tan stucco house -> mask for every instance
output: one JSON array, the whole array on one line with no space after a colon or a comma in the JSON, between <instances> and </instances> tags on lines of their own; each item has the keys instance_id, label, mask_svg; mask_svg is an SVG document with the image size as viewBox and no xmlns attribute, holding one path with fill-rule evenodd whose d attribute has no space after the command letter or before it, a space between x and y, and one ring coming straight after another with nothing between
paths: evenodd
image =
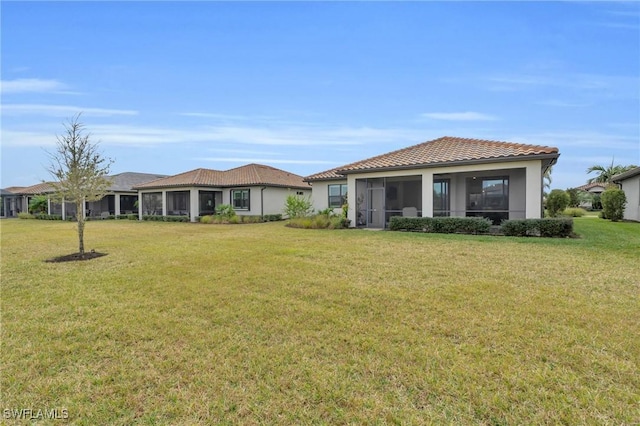
<instances>
[{"instance_id":1,"label":"tan stucco house","mask_svg":"<svg viewBox=\"0 0 640 426\"><path fill-rule=\"evenodd\" d=\"M124 172L106 177L111 183L107 190L107 195L98 201L84 203L84 216L90 218L98 218L112 215L131 214L138 213L138 193L132 186L167 176L166 175L134 172ZM51 183L43 182L27 187L21 187L5 188L3 195L3 211L6 217L15 217L20 212L27 212L30 200L35 196L52 194L55 190ZM76 203L57 203L49 199L46 213L60 215L64 218L76 216Z\"/></svg>"},{"instance_id":2,"label":"tan stucco house","mask_svg":"<svg viewBox=\"0 0 640 426\"><path fill-rule=\"evenodd\" d=\"M454 137L443 137L352 163L306 177L305 181L310 182L313 188L312 199L315 209L320 210L328 208L338 209L347 201L351 226L374 228L386 228L390 217L399 215L428 217L441 216L469 217L474 216L488 217L498 225L502 219L543 218L543 175L559 158L559 150L554 147Z\"/></svg>"},{"instance_id":3,"label":"tan stucco house","mask_svg":"<svg viewBox=\"0 0 640 426\"><path fill-rule=\"evenodd\" d=\"M230 204L238 215L265 215L282 214L287 196L290 195L311 196L311 187L301 176L269 166L258 164L250 164L224 171L201 168L145 183L135 187L139 195L139 217L146 215L179 216L189 216L191 222L195 222L198 216L214 214L216 206L223 204Z\"/></svg>"},{"instance_id":4,"label":"tan stucco house","mask_svg":"<svg viewBox=\"0 0 640 426\"><path fill-rule=\"evenodd\" d=\"M627 220L640 221L640 167L637 167L626 172L613 176L612 181L620 186L620 187L625 193L627 203L625 207L623 219Z\"/></svg>"}]
</instances>

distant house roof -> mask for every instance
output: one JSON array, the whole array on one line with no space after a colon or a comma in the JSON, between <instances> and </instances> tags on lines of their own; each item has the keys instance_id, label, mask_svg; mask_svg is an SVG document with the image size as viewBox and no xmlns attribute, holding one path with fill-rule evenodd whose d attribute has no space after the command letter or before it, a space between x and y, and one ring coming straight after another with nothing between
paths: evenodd
<instances>
[{"instance_id":1,"label":"distant house roof","mask_svg":"<svg viewBox=\"0 0 640 426\"><path fill-rule=\"evenodd\" d=\"M640 175L640 167L637 167L612 177L612 181L616 182L620 182L633 177Z\"/></svg>"},{"instance_id":2,"label":"distant house roof","mask_svg":"<svg viewBox=\"0 0 640 426\"><path fill-rule=\"evenodd\" d=\"M3 193L1 194L3 195L20 194L20 191L24 189L26 187L18 186L11 186L13 187L9 187L2 189Z\"/></svg>"},{"instance_id":3,"label":"distant house roof","mask_svg":"<svg viewBox=\"0 0 640 426\"><path fill-rule=\"evenodd\" d=\"M112 181L112 185L107 190L115 192L132 191L135 186L151 181L166 177L166 175L131 172L125 172L107 177Z\"/></svg>"},{"instance_id":4,"label":"distant house roof","mask_svg":"<svg viewBox=\"0 0 640 426\"><path fill-rule=\"evenodd\" d=\"M48 193L55 191L53 187L50 182L42 182L28 187L23 188L17 193L25 195L36 195Z\"/></svg>"},{"instance_id":5,"label":"distant house roof","mask_svg":"<svg viewBox=\"0 0 640 426\"><path fill-rule=\"evenodd\" d=\"M575 189L578 189L584 191L597 193L602 192L605 190L608 185L607 183L599 182L592 182L594 183L590 183L579 186Z\"/></svg>"},{"instance_id":6,"label":"distant house roof","mask_svg":"<svg viewBox=\"0 0 640 426\"><path fill-rule=\"evenodd\" d=\"M269 166L257 164L249 164L244 166L225 171L221 171L201 168L138 185L134 189L164 188L173 187L190 187L194 186L203 187L231 187L264 185L281 187L309 189L309 185L305 182L301 176L275 168Z\"/></svg>"},{"instance_id":7,"label":"distant house roof","mask_svg":"<svg viewBox=\"0 0 640 426\"><path fill-rule=\"evenodd\" d=\"M322 172L306 177L305 181L333 179L344 179L345 174L381 170L392 170L450 165L467 164L517 160L532 158L546 158L552 160L558 159L559 153L558 148L545 146L453 137L446 136L435 140L425 142Z\"/></svg>"},{"instance_id":8,"label":"distant house roof","mask_svg":"<svg viewBox=\"0 0 640 426\"><path fill-rule=\"evenodd\" d=\"M132 188L137 185L161 178L166 177L166 175L132 172L123 172L123 173L107 176L107 179L111 180L112 185L106 190L110 192L135 192ZM50 193L55 191L55 189L50 182L42 182L40 183L26 187L13 187L5 188L4 191L7 191L13 194L26 195L36 195Z\"/></svg>"}]
</instances>

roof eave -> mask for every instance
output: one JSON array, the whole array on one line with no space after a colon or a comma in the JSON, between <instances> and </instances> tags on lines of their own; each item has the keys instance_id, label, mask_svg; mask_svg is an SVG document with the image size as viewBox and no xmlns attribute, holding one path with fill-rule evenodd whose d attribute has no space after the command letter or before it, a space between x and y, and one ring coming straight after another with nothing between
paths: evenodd
<instances>
[{"instance_id":1,"label":"roof eave","mask_svg":"<svg viewBox=\"0 0 640 426\"><path fill-rule=\"evenodd\" d=\"M484 159L461 160L445 162L431 163L426 163L398 166L381 167L355 170L338 170L338 172L344 175L351 174L357 174L374 172L379 171L387 171L406 170L430 168L447 167L463 165L469 165L493 163L500 163L520 161L541 160L547 159L552 160L552 165L559 156L559 153L554 153L550 154L539 154L523 156L503 157Z\"/></svg>"},{"instance_id":2,"label":"roof eave","mask_svg":"<svg viewBox=\"0 0 640 426\"><path fill-rule=\"evenodd\" d=\"M612 177L612 181L616 183L620 183L622 181L640 174L640 167L633 169L626 172L615 175Z\"/></svg>"}]
</instances>

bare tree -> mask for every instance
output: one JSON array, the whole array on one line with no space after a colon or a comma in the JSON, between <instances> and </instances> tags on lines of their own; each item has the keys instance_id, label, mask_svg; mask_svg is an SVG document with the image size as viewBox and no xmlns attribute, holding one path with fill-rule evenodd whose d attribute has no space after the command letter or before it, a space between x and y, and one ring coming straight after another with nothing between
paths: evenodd
<instances>
[{"instance_id":1,"label":"bare tree","mask_svg":"<svg viewBox=\"0 0 640 426\"><path fill-rule=\"evenodd\" d=\"M52 183L54 190L54 199L61 203L68 202L75 203L78 228L79 254L84 257L84 230L85 222L83 206L85 202L98 201L104 197L111 183L107 178L112 160L104 157L98 152L98 144L90 141L90 134L86 134L84 125L79 121L80 115L79 113L64 124L66 132L62 135L57 135L57 147L55 153L49 153L52 162L48 170L56 181Z\"/></svg>"}]
</instances>

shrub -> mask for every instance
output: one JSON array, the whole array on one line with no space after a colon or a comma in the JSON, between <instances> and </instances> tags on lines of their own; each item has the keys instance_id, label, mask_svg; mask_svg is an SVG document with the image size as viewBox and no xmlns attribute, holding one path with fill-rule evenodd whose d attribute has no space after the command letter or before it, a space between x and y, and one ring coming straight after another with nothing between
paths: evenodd
<instances>
[{"instance_id":1,"label":"shrub","mask_svg":"<svg viewBox=\"0 0 640 426\"><path fill-rule=\"evenodd\" d=\"M27 212L21 212L17 215L19 219L34 219L37 218L33 215Z\"/></svg>"},{"instance_id":2,"label":"shrub","mask_svg":"<svg viewBox=\"0 0 640 426\"><path fill-rule=\"evenodd\" d=\"M138 220L138 215L136 214L128 214L127 217L128 220Z\"/></svg>"},{"instance_id":3,"label":"shrub","mask_svg":"<svg viewBox=\"0 0 640 426\"><path fill-rule=\"evenodd\" d=\"M216 207L216 214L227 221L229 221L233 218L236 217L236 213L232 206L229 204L221 204L217 206Z\"/></svg>"},{"instance_id":4,"label":"shrub","mask_svg":"<svg viewBox=\"0 0 640 426\"><path fill-rule=\"evenodd\" d=\"M313 229L343 229L349 227L350 221L339 216L329 217L324 214L318 214L313 216L301 217L293 218L289 220L288 226L296 228Z\"/></svg>"},{"instance_id":5,"label":"shrub","mask_svg":"<svg viewBox=\"0 0 640 426\"><path fill-rule=\"evenodd\" d=\"M601 210L603 207L601 201L601 196L598 194L593 194L591 198L592 206L592 210Z\"/></svg>"},{"instance_id":6,"label":"shrub","mask_svg":"<svg viewBox=\"0 0 640 426\"><path fill-rule=\"evenodd\" d=\"M586 210L581 208L574 207L570 207L566 209L562 212L563 217L564 216L577 217L581 217L585 215L586 214Z\"/></svg>"},{"instance_id":7,"label":"shrub","mask_svg":"<svg viewBox=\"0 0 640 426\"><path fill-rule=\"evenodd\" d=\"M407 217L395 216L390 219L389 229L393 231L409 231L433 233L463 233L470 234L487 233L490 231L492 222L489 219L480 217Z\"/></svg>"},{"instance_id":8,"label":"shrub","mask_svg":"<svg viewBox=\"0 0 640 426\"><path fill-rule=\"evenodd\" d=\"M570 218L545 218L543 219L527 219L507 220L502 222L501 227L502 233L507 236L513 236L524 237L529 236L552 237L570 237L573 233L573 220Z\"/></svg>"},{"instance_id":9,"label":"shrub","mask_svg":"<svg viewBox=\"0 0 640 426\"><path fill-rule=\"evenodd\" d=\"M265 215L263 216L263 220L266 222L274 221L278 221L282 220L282 214L271 214L269 215Z\"/></svg>"},{"instance_id":10,"label":"shrub","mask_svg":"<svg viewBox=\"0 0 640 426\"><path fill-rule=\"evenodd\" d=\"M558 217L559 213L565 210L569 204L570 200L570 196L563 190L558 189L554 189L547 197L546 204L549 216L552 217Z\"/></svg>"},{"instance_id":11,"label":"shrub","mask_svg":"<svg viewBox=\"0 0 640 426\"><path fill-rule=\"evenodd\" d=\"M44 220L62 220L62 216L53 214L51 215L44 213L38 213L40 214L36 214L33 216L35 219ZM67 218L67 220L74 220L73 216L72 218Z\"/></svg>"},{"instance_id":12,"label":"shrub","mask_svg":"<svg viewBox=\"0 0 640 426\"><path fill-rule=\"evenodd\" d=\"M601 198L603 213L602 211L604 217L613 221L618 221L623 219L624 215L625 206L627 202L625 193L621 189L615 188L608 188L602 193Z\"/></svg>"},{"instance_id":13,"label":"shrub","mask_svg":"<svg viewBox=\"0 0 640 426\"><path fill-rule=\"evenodd\" d=\"M566 191L569 196L569 205L567 206L577 208L580 204L580 199L579 190L576 188L570 188L566 190Z\"/></svg>"},{"instance_id":14,"label":"shrub","mask_svg":"<svg viewBox=\"0 0 640 426\"><path fill-rule=\"evenodd\" d=\"M199 222L205 224L209 224L213 223L213 218L211 215L207 215L199 218Z\"/></svg>"},{"instance_id":15,"label":"shrub","mask_svg":"<svg viewBox=\"0 0 640 426\"><path fill-rule=\"evenodd\" d=\"M190 218L189 216L182 215L180 216L168 216L164 217L164 221L169 222L189 222Z\"/></svg>"},{"instance_id":16,"label":"shrub","mask_svg":"<svg viewBox=\"0 0 640 426\"><path fill-rule=\"evenodd\" d=\"M30 213L45 213L48 208L48 197L44 195L37 195L30 199L28 209Z\"/></svg>"},{"instance_id":17,"label":"shrub","mask_svg":"<svg viewBox=\"0 0 640 426\"><path fill-rule=\"evenodd\" d=\"M290 219L310 216L312 214L313 210L312 204L310 198L292 194L292 195L287 196L285 203L284 214Z\"/></svg>"},{"instance_id":18,"label":"shrub","mask_svg":"<svg viewBox=\"0 0 640 426\"><path fill-rule=\"evenodd\" d=\"M329 218L337 216L337 215L334 210L335 209L329 208L328 208L318 212L318 215L323 215Z\"/></svg>"}]
</instances>

